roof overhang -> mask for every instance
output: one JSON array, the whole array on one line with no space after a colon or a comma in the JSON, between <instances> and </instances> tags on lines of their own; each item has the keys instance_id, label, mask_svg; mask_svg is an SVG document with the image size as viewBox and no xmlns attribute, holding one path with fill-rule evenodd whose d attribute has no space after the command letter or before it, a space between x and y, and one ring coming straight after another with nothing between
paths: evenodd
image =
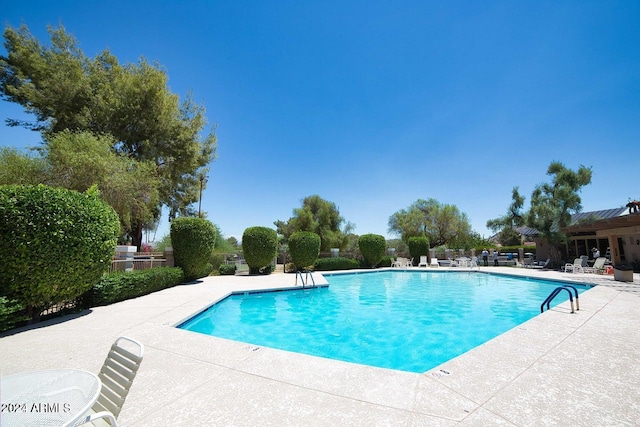
<instances>
[{"instance_id":1,"label":"roof overhang","mask_svg":"<svg viewBox=\"0 0 640 427\"><path fill-rule=\"evenodd\" d=\"M590 233L601 235L610 234L633 234L640 233L640 213L636 213L632 214L626 215L585 223L581 223L568 226L563 228L562 231L570 235Z\"/></svg>"}]
</instances>

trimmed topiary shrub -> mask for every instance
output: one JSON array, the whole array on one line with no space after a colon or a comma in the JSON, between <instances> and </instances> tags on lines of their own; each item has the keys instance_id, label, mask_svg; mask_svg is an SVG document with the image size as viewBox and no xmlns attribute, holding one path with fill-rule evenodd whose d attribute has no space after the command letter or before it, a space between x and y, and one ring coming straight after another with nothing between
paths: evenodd
<instances>
[{"instance_id":1,"label":"trimmed topiary shrub","mask_svg":"<svg viewBox=\"0 0 640 427\"><path fill-rule=\"evenodd\" d=\"M236 271L236 265L234 264L221 264L218 269L220 275L235 275Z\"/></svg>"},{"instance_id":2,"label":"trimmed topiary shrub","mask_svg":"<svg viewBox=\"0 0 640 427\"><path fill-rule=\"evenodd\" d=\"M316 271L346 270L351 269L355 269L360 268L360 262L357 260L348 258L340 257L333 257L331 258L320 258L315 262L314 269Z\"/></svg>"},{"instance_id":3,"label":"trimmed topiary shrub","mask_svg":"<svg viewBox=\"0 0 640 427\"><path fill-rule=\"evenodd\" d=\"M203 218L187 217L175 218L171 223L170 234L174 255L174 265L183 269L185 281L191 281L203 277L208 276L213 269L209 261L215 244L216 232L215 226L209 221Z\"/></svg>"},{"instance_id":4,"label":"trimmed topiary shrub","mask_svg":"<svg viewBox=\"0 0 640 427\"><path fill-rule=\"evenodd\" d=\"M114 255L120 228L119 218L113 208L99 198L98 192L94 186L85 193L41 185L35 186L11 186L0 186L0 279L0 295L13 299L26 306L30 317L37 320L43 310L58 303L74 300L97 282L108 268Z\"/></svg>"},{"instance_id":5,"label":"trimmed topiary shrub","mask_svg":"<svg viewBox=\"0 0 640 427\"><path fill-rule=\"evenodd\" d=\"M277 234L275 230L265 227L257 226L245 229L242 239L242 245L244 257L248 265L250 274L270 274L271 270L270 266L277 252Z\"/></svg>"},{"instance_id":6,"label":"trimmed topiary shrub","mask_svg":"<svg viewBox=\"0 0 640 427\"><path fill-rule=\"evenodd\" d=\"M413 264L415 265L419 264L420 256L428 256L430 246L429 245L429 241L427 237L422 236L418 237L409 237L408 244L411 258L413 258Z\"/></svg>"},{"instance_id":7,"label":"trimmed topiary shrub","mask_svg":"<svg viewBox=\"0 0 640 427\"><path fill-rule=\"evenodd\" d=\"M150 269L125 272L115 272L104 275L100 281L92 286L90 290L84 294L79 299L80 305L85 308L108 305L117 302L145 295L167 288L172 287L180 283L183 278L183 272L180 268L174 267L160 267Z\"/></svg>"},{"instance_id":8,"label":"trimmed topiary shrub","mask_svg":"<svg viewBox=\"0 0 640 427\"><path fill-rule=\"evenodd\" d=\"M359 237L358 243L360 251L363 257L365 265L372 268L376 266L382 259L386 250L386 244L384 236L373 234L366 234Z\"/></svg>"},{"instance_id":9,"label":"trimmed topiary shrub","mask_svg":"<svg viewBox=\"0 0 640 427\"><path fill-rule=\"evenodd\" d=\"M291 258L298 271L313 266L319 255L321 241L320 236L313 232L299 231L294 233L289 237L288 244Z\"/></svg>"}]
</instances>

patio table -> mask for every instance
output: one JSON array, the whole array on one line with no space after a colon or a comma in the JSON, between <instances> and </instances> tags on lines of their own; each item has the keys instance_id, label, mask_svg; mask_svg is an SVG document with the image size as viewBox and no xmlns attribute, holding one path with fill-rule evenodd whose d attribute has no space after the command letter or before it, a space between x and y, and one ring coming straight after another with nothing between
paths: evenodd
<instances>
[{"instance_id":1,"label":"patio table","mask_svg":"<svg viewBox=\"0 0 640 427\"><path fill-rule=\"evenodd\" d=\"M79 422L97 400L101 390L101 382L95 374L87 371L71 369L55 369L10 375L0 378L0 398L1 406L0 423L1 427L16 426L39 426L43 427L54 426L71 426Z\"/></svg>"}]
</instances>

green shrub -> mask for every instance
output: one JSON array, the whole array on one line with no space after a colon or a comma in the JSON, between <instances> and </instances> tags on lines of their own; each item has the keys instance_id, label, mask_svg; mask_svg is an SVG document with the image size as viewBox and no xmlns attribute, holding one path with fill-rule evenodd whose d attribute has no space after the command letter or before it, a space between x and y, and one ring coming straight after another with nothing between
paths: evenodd
<instances>
[{"instance_id":1,"label":"green shrub","mask_svg":"<svg viewBox=\"0 0 640 427\"><path fill-rule=\"evenodd\" d=\"M30 319L26 312L26 307L15 300L10 300L4 297L0 297L0 332L2 332L11 329Z\"/></svg>"},{"instance_id":2,"label":"green shrub","mask_svg":"<svg viewBox=\"0 0 640 427\"><path fill-rule=\"evenodd\" d=\"M419 264L420 256L427 256L429 251L430 246L428 238L423 236L419 237L409 237L408 244L411 258L414 260L413 264L415 265Z\"/></svg>"},{"instance_id":3,"label":"green shrub","mask_svg":"<svg viewBox=\"0 0 640 427\"><path fill-rule=\"evenodd\" d=\"M383 256L382 260L378 263L378 266L381 267L391 267L392 264L395 259L394 257L388 256Z\"/></svg>"},{"instance_id":4,"label":"green shrub","mask_svg":"<svg viewBox=\"0 0 640 427\"><path fill-rule=\"evenodd\" d=\"M289 237L288 244L292 261L298 270L306 269L308 267L313 266L319 255L321 241L320 236L313 232L299 231L294 233Z\"/></svg>"},{"instance_id":5,"label":"green shrub","mask_svg":"<svg viewBox=\"0 0 640 427\"><path fill-rule=\"evenodd\" d=\"M234 264L223 264L219 266L218 270L221 276L222 275L235 275L236 271L236 265Z\"/></svg>"},{"instance_id":6,"label":"green shrub","mask_svg":"<svg viewBox=\"0 0 640 427\"><path fill-rule=\"evenodd\" d=\"M284 272L287 273L293 273L297 271L296 268L295 264L291 262L284 264Z\"/></svg>"},{"instance_id":7,"label":"green shrub","mask_svg":"<svg viewBox=\"0 0 640 427\"><path fill-rule=\"evenodd\" d=\"M331 258L321 258L316 261L314 267L315 271L347 270L350 269L355 269L360 268L360 263L358 260L341 257L333 257Z\"/></svg>"},{"instance_id":8,"label":"green shrub","mask_svg":"<svg viewBox=\"0 0 640 427\"><path fill-rule=\"evenodd\" d=\"M219 267L224 264L225 259L223 254L215 252L211 254L209 263L211 264L212 268L212 270L219 270Z\"/></svg>"},{"instance_id":9,"label":"green shrub","mask_svg":"<svg viewBox=\"0 0 640 427\"><path fill-rule=\"evenodd\" d=\"M249 268L249 274L269 274L271 271L270 265L277 252L277 234L275 230L265 227L256 226L245 229L242 239L242 245L244 257Z\"/></svg>"},{"instance_id":10,"label":"green shrub","mask_svg":"<svg viewBox=\"0 0 640 427\"><path fill-rule=\"evenodd\" d=\"M117 302L141 296L177 285L183 280L183 272L180 268L174 267L161 267L144 270L140 270L125 272L115 272L104 275L100 281L92 286L90 290L84 294L79 299L79 305L85 308L107 305Z\"/></svg>"},{"instance_id":11,"label":"green shrub","mask_svg":"<svg viewBox=\"0 0 640 427\"><path fill-rule=\"evenodd\" d=\"M209 262L215 244L216 232L214 225L209 221L203 218L185 217L175 218L171 223L170 234L174 255L174 265L183 269L184 275L184 280L189 281L208 276L212 270L212 266Z\"/></svg>"},{"instance_id":12,"label":"green shrub","mask_svg":"<svg viewBox=\"0 0 640 427\"><path fill-rule=\"evenodd\" d=\"M364 264L369 267L375 267L382 259L385 253L386 247L386 242L383 236L374 234L366 234L361 236L358 241L359 248L364 260Z\"/></svg>"},{"instance_id":13,"label":"green shrub","mask_svg":"<svg viewBox=\"0 0 640 427\"><path fill-rule=\"evenodd\" d=\"M113 208L99 198L97 190L93 187L84 194L69 190L44 186L12 186L0 186L0 289L0 295L16 300L26 306L32 318L38 319L42 310L58 303L74 300L99 280L108 268L113 257L120 229L119 219Z\"/></svg>"}]
</instances>

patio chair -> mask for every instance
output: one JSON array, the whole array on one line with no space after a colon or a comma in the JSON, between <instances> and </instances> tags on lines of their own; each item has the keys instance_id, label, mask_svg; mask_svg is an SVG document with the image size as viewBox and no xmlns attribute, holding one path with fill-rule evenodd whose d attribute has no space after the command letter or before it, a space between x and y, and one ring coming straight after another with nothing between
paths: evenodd
<instances>
[{"instance_id":1,"label":"patio chair","mask_svg":"<svg viewBox=\"0 0 640 427\"><path fill-rule=\"evenodd\" d=\"M412 259L407 259L406 262L405 267L411 267L413 266L413 262L414 258L410 258Z\"/></svg>"},{"instance_id":2,"label":"patio chair","mask_svg":"<svg viewBox=\"0 0 640 427\"><path fill-rule=\"evenodd\" d=\"M406 258L400 257L399 257L394 261L393 261L391 266L394 267L404 267L406 263Z\"/></svg>"},{"instance_id":3,"label":"patio chair","mask_svg":"<svg viewBox=\"0 0 640 427\"><path fill-rule=\"evenodd\" d=\"M585 267L583 268L585 273L601 273L604 269L604 265L607 259L604 257L598 257L594 262L593 266L591 267Z\"/></svg>"},{"instance_id":4,"label":"patio chair","mask_svg":"<svg viewBox=\"0 0 640 427\"><path fill-rule=\"evenodd\" d=\"M570 271L573 273L584 273L584 270L582 266L582 259L580 258L576 258L572 264L567 263L564 267L564 272L566 273Z\"/></svg>"},{"instance_id":5,"label":"patio chair","mask_svg":"<svg viewBox=\"0 0 640 427\"><path fill-rule=\"evenodd\" d=\"M438 259L436 258L431 258L431 260L429 266L432 267L439 267Z\"/></svg>"},{"instance_id":6,"label":"patio chair","mask_svg":"<svg viewBox=\"0 0 640 427\"><path fill-rule=\"evenodd\" d=\"M421 266L427 267L428 265L427 258L426 254L425 256L420 256L420 261L418 265L418 267L423 267Z\"/></svg>"},{"instance_id":7,"label":"patio chair","mask_svg":"<svg viewBox=\"0 0 640 427\"><path fill-rule=\"evenodd\" d=\"M140 365L143 357L144 347L140 342L126 337L119 337L112 345L98 376L102 383L102 388L99 396L82 425L105 426L117 426L116 420L121 410ZM123 341L127 342L126 348L119 344ZM135 350L129 351L133 346Z\"/></svg>"}]
</instances>

